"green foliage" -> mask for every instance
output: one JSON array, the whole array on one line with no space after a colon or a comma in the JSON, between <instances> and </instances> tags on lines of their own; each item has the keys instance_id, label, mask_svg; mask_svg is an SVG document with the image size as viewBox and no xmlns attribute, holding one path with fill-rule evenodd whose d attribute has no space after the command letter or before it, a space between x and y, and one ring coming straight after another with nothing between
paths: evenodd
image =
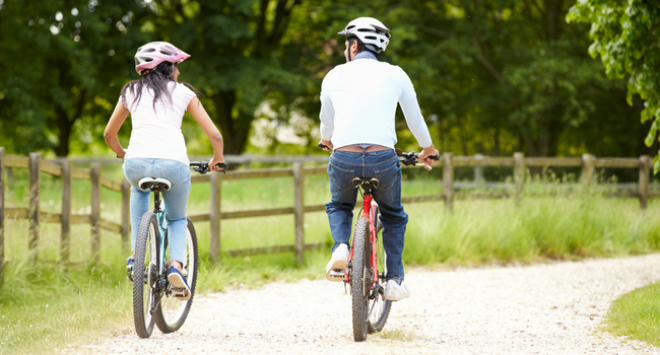
<instances>
[{"instance_id":1,"label":"green foliage","mask_svg":"<svg viewBox=\"0 0 660 355\"><path fill-rule=\"evenodd\" d=\"M118 92L131 66L127 60L142 37L139 29L132 26L132 22L144 12L144 7L132 0L124 0L105 3L77 0L69 1L65 5L58 1L6 1L0 10L0 107L3 113L0 123L0 138L11 151L26 153L41 149L52 149L58 155L69 155L69 141L73 133L73 125L81 118L92 120L99 115L107 116L114 106ZM99 135L99 127L90 132L95 135Z\"/></svg>"},{"instance_id":2,"label":"green foliage","mask_svg":"<svg viewBox=\"0 0 660 355\"><path fill-rule=\"evenodd\" d=\"M633 106L633 95L638 94L645 102L641 114L641 122L653 121L648 134L644 141L650 147L656 140L658 129L657 117L660 116L660 93L658 86L660 79L657 69L660 64L660 51L658 51L658 29L660 25L660 5L657 1L639 0L579 0L570 10L566 20L570 22L582 22L591 24L590 36L593 42L589 47L589 52L593 58L599 57L605 66L605 71L610 78L627 78L627 102ZM660 156L656 156L654 160L654 172L660 171Z\"/></svg>"},{"instance_id":3,"label":"green foliage","mask_svg":"<svg viewBox=\"0 0 660 355\"><path fill-rule=\"evenodd\" d=\"M571 5L564 1L514 0L473 1L367 0L238 0L68 1L4 1L0 13L0 138L10 153L50 149L58 155L68 155L70 145L77 154L106 154L101 133L123 83L138 77L133 68L132 56L139 45L152 40L169 40L193 56L180 66L182 80L192 84L205 94L202 102L225 136L226 153L310 153L316 151L320 83L327 72L343 62L343 38L335 33L357 16L376 16L391 28L392 42L380 59L402 67L412 79L437 148L466 156L477 152L504 156L522 150L528 155L576 155L587 151L599 155L629 156L647 153L641 144L644 129L651 129L650 141L656 137L650 123L635 130L624 122L642 109L639 99L631 109L625 102L626 83L620 79L609 79L587 53L589 27L583 24L567 24L563 19ZM607 55L613 77L643 62L653 67L645 48L631 43L652 43L634 23L645 18L643 12L624 14L616 7L612 19L603 17L593 36L630 22L621 45L615 45L618 37L599 39L598 51L632 52L631 59L616 72L615 60L621 55ZM212 149L192 119L186 118L183 130L194 154L209 154ZM400 147L409 150L418 148L400 113L397 118ZM634 89L652 96L651 84L654 73L635 71ZM255 120L268 123L267 146L251 145ZM277 140L277 127L289 127L304 143L300 146ZM570 16L602 18L581 1ZM125 140L131 128L128 121L120 135ZM652 6L639 1L631 1L632 8ZM619 2L595 1L613 6ZM651 15L646 21L657 21Z\"/></svg>"}]
</instances>

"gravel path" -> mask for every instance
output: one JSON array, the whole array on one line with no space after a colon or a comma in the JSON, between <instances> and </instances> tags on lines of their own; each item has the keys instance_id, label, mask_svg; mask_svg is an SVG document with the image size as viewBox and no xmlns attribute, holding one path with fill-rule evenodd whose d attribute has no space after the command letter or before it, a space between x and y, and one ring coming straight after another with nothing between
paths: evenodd
<instances>
[{"instance_id":1,"label":"gravel path","mask_svg":"<svg viewBox=\"0 0 660 355\"><path fill-rule=\"evenodd\" d=\"M497 267L435 271L409 268L406 277L413 297L395 304L382 336L371 336L364 344L352 341L350 296L344 293L342 284L323 280L313 281L303 280L295 284L274 283L257 290L238 289L197 298L190 316L181 331L170 335L162 335L156 328L150 340L141 340L128 326L124 334L103 340L96 345L76 349L85 353L166 354L372 354L376 352L394 354L660 354L660 348L654 348L640 342L618 339L597 330L612 301L623 294L660 278L660 254L621 259L604 259L536 265L523 267ZM401 336L407 340L391 340L396 336Z\"/></svg>"}]
</instances>

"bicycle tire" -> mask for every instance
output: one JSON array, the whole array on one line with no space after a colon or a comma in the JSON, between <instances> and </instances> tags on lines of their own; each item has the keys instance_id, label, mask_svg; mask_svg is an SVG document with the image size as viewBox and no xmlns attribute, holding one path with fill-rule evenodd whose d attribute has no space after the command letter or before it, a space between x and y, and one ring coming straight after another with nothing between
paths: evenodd
<instances>
[{"instance_id":1,"label":"bicycle tire","mask_svg":"<svg viewBox=\"0 0 660 355\"><path fill-rule=\"evenodd\" d=\"M357 343L366 340L367 336L368 310L368 302L369 288L365 283L365 278L368 268L368 250L367 246L369 243L369 224L367 219L361 218L357 221L355 228L355 233L353 239L353 258L351 262L350 283L351 287L352 307L352 318L354 339Z\"/></svg>"},{"instance_id":2,"label":"bicycle tire","mask_svg":"<svg viewBox=\"0 0 660 355\"><path fill-rule=\"evenodd\" d=\"M379 332L383 329L389 315L392 305L392 301L384 299L384 294L385 280L380 277L381 275L378 276L378 294L369 300L368 323L368 334ZM386 257L383 243L382 234L380 238L376 234L376 247L378 271L385 275L386 273ZM378 234L382 229L382 223L380 222L379 215L376 213L377 231Z\"/></svg>"},{"instance_id":3,"label":"bicycle tire","mask_svg":"<svg viewBox=\"0 0 660 355\"><path fill-rule=\"evenodd\" d=\"M180 301L166 294L162 297L159 306L156 311L155 318L156 325L164 333L171 333L180 329L183 325L190 311L195 293L198 268L198 247L195 229L192 221L188 218L187 233L187 249L185 254L187 259L184 264L184 268L187 272L187 281L191 291L191 297L185 301Z\"/></svg>"},{"instance_id":4,"label":"bicycle tire","mask_svg":"<svg viewBox=\"0 0 660 355\"><path fill-rule=\"evenodd\" d=\"M156 217L152 212L147 212L142 217L138 229L135 248L134 263L133 288L133 310L136 333L142 338L147 338L152 334L155 320L151 311L153 304L159 296L154 290L152 286L157 279L158 241L158 230ZM142 275L135 273L141 269Z\"/></svg>"}]
</instances>

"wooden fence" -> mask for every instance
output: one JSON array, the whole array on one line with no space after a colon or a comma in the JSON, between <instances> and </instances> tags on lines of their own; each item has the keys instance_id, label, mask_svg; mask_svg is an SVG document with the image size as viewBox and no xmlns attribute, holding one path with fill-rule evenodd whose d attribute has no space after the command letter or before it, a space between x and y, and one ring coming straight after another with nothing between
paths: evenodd
<instances>
[{"instance_id":1,"label":"wooden fence","mask_svg":"<svg viewBox=\"0 0 660 355\"><path fill-rule=\"evenodd\" d=\"M36 262L38 255L39 229L40 223L57 223L61 224L60 263L69 265L69 237L72 224L91 224L91 250L92 260L98 260L100 248L100 233L101 229L121 234L123 243L127 247L130 242L129 195L129 183L125 180L118 182L101 175L101 163L92 162L89 169L73 167L73 162L69 160L48 161L41 159L40 153L33 153L28 157L4 154L4 148L0 147L0 285L3 277L4 259L4 219L29 219L30 224L28 245L31 259ZM209 213L188 216L194 222L210 221L210 258L218 262L222 253L228 256L252 255L294 251L298 262L304 262L304 252L320 247L323 243L306 244L304 236L304 213L326 210L324 204L304 206L304 182L307 175L326 174L327 166L304 167L302 161L295 161L292 168L259 170L233 171L222 174L192 175L192 183L210 182L210 204ZM659 197L660 194L649 194L649 172L652 160L647 156L636 158L599 158L586 154L579 158L525 158L522 153L515 153L513 157L488 157L479 155L471 157L454 156L450 153L443 153L441 163L443 170L443 194L402 197L402 203L434 201L444 201L446 211L452 211L454 198L481 198L509 197L509 194L473 194L465 196L454 195L454 167L473 167L477 170L487 167L512 167L514 171L515 201L519 202L523 193L527 167L582 167L582 183L588 188L592 182L595 168L626 168L639 169L638 193L618 194L617 197L638 197L641 209L646 208L648 197ZM221 247L221 221L227 219L283 215L294 214L295 232L294 244L223 251ZM293 177L294 191L294 206L255 210L221 211L221 181L271 177ZM4 192L5 188L5 171L9 168L29 169L29 208L9 208L5 206ZM41 173L62 177L62 208L59 214L39 211L39 182ZM71 186L74 179L91 180L91 214L71 214ZM122 193L121 222L117 223L101 218L101 187Z\"/></svg>"}]
</instances>

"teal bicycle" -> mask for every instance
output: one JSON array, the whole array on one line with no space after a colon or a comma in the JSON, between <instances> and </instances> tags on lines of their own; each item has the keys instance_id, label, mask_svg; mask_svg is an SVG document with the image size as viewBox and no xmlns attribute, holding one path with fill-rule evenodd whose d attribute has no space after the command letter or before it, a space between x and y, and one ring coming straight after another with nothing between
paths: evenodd
<instances>
[{"instance_id":1,"label":"teal bicycle","mask_svg":"<svg viewBox=\"0 0 660 355\"><path fill-rule=\"evenodd\" d=\"M163 333L172 333L181 328L185 321L191 308L196 286L199 255L196 234L192 221L188 218L187 225L185 259L182 265L182 274L187 280L191 294L189 300L181 301L173 297L173 285L167 280L168 260L168 229L166 215L166 209L163 202L160 198L160 191L168 191L171 187L171 183L165 179L154 177L148 177L139 180L139 188L143 190L151 190L154 194L154 207L153 212L147 212L142 216L138 229L134 255L133 259L134 265L128 276L133 282L133 308L135 327L138 336L142 338L148 338L152 333L155 324ZM196 162L190 164L194 171L204 174L210 170L207 162ZM222 163L218 166L226 168L227 163Z\"/></svg>"}]
</instances>

